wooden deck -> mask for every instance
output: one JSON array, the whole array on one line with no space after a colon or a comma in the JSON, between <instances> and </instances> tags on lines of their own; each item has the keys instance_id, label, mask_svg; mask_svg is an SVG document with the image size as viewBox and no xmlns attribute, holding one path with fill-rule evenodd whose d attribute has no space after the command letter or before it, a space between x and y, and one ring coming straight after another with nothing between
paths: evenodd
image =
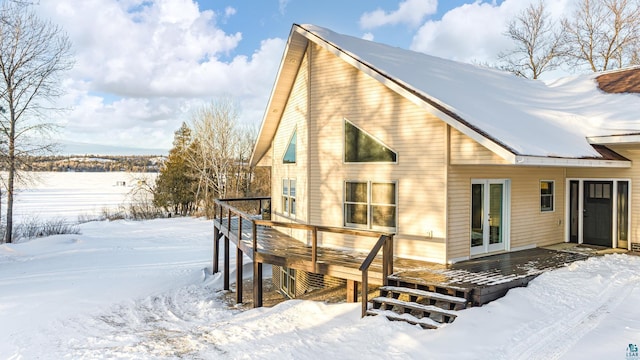
<instances>
[{"instance_id":1,"label":"wooden deck","mask_svg":"<svg viewBox=\"0 0 640 360\"><path fill-rule=\"evenodd\" d=\"M586 259L588 255L571 252L553 250L541 248L530 249L488 256L448 265L428 263L423 263L421 267L404 270L398 269L391 278L400 282L415 284L433 288L444 288L464 290L470 294L474 306L482 305L501 297L511 288L525 286L532 280L543 272L559 268L572 262Z\"/></svg>"},{"instance_id":2,"label":"wooden deck","mask_svg":"<svg viewBox=\"0 0 640 360\"><path fill-rule=\"evenodd\" d=\"M214 254L213 272L219 272L220 239L224 241L224 288L229 291L229 240L237 246L237 264L242 264L241 256L248 256L254 263L254 306L261 306L262 264L266 263L341 278L347 280L347 301L355 301L358 297L358 289L368 288L368 283L407 287L467 298L470 304L477 306L504 296L509 289L526 285L534 278L545 271L561 267L571 262L586 259L588 255L569 252L538 248L483 257L450 265L444 265L393 256L393 238L382 245L381 240L387 235L382 235L375 248L369 252L317 246L317 231L337 231L360 236L377 236L381 233L321 227L299 224L285 224L266 221L257 216L238 211L234 213L228 208L225 214L222 207L214 221ZM308 230L308 241L304 243L275 229L282 226ZM242 266L236 266L236 283L242 283ZM238 302L242 302L242 287L235 296ZM363 302L363 315L367 308ZM261 224L270 224L276 226L266 226ZM382 247L382 254L377 254Z\"/></svg>"},{"instance_id":3,"label":"wooden deck","mask_svg":"<svg viewBox=\"0 0 640 360\"><path fill-rule=\"evenodd\" d=\"M361 275L359 268L368 255L368 252L353 250L317 246L317 260L312 262L313 248L310 244L302 242L272 227L257 225L257 251L253 252L253 224L247 221L239 221L239 218L231 218L231 229L227 219L214 219L214 226L219 228L221 232L229 233L231 242L239 248L244 254L254 261L327 275L345 279L360 281ZM372 280L372 284L382 284L382 256L376 256L370 268ZM404 262L404 266L395 269L408 270L416 268L422 262L409 260ZM240 222L242 226L242 231L237 230ZM237 234L241 234L240 239Z\"/></svg>"}]
</instances>

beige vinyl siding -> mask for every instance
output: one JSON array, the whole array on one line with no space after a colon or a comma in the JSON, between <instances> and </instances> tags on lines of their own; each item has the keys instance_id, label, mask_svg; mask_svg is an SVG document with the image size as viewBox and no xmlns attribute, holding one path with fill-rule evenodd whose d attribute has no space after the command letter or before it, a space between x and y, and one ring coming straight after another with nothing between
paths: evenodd
<instances>
[{"instance_id":1,"label":"beige vinyl siding","mask_svg":"<svg viewBox=\"0 0 640 360\"><path fill-rule=\"evenodd\" d=\"M638 235L640 232L640 216L638 216L638 211L640 204L640 145L610 145L609 148L632 161L632 168L568 168L566 172L567 179L628 179L632 182L630 183L631 195L630 206L631 217L630 221L631 229L629 235L629 240L633 243L640 243L640 239Z\"/></svg>"},{"instance_id":2,"label":"beige vinyl siding","mask_svg":"<svg viewBox=\"0 0 640 360\"><path fill-rule=\"evenodd\" d=\"M497 164L499 165L508 164L507 161L467 136L454 129L451 129L450 142L450 163L453 165L492 165Z\"/></svg>"},{"instance_id":3,"label":"beige vinyl siding","mask_svg":"<svg viewBox=\"0 0 640 360\"><path fill-rule=\"evenodd\" d=\"M449 240L447 251L447 261L464 259L470 257L470 221L471 179L510 179L510 208L511 212L510 233L510 248L514 249L548 245L564 241L564 169L559 168L501 166L456 166L449 166L448 182L449 220L448 228ZM555 180L555 210L551 212L540 212L540 180Z\"/></svg>"},{"instance_id":4,"label":"beige vinyl siding","mask_svg":"<svg viewBox=\"0 0 640 360\"><path fill-rule=\"evenodd\" d=\"M309 186L310 212L309 217L311 224L344 227L343 211L344 181L396 181L398 194L396 252L401 255L441 262L445 260L445 150L446 128L444 123L390 90L382 84L317 46L312 46L310 57L310 129ZM345 164L343 160L344 119L347 119L379 140L398 154L397 164L384 163L372 164ZM322 233L321 239L323 244L369 250L376 239L353 238Z\"/></svg>"},{"instance_id":5,"label":"beige vinyl siding","mask_svg":"<svg viewBox=\"0 0 640 360\"><path fill-rule=\"evenodd\" d=\"M308 100L308 63L306 55L302 62L295 80L292 91L284 109L283 114L272 144L271 152L272 164L271 193L272 201L271 208L273 220L288 222L292 221L303 222L308 222L307 182L308 150L307 104ZM282 187L283 179L296 179L296 212L295 217L283 216ZM283 164L283 157L294 130L297 134L296 159L296 164ZM305 231L287 229L283 231L306 242L307 235Z\"/></svg>"}]
</instances>

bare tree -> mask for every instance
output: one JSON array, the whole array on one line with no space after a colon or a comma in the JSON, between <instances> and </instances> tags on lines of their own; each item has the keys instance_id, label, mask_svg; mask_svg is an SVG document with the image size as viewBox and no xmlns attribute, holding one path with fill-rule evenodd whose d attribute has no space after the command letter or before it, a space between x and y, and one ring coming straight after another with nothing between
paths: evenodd
<instances>
[{"instance_id":1,"label":"bare tree","mask_svg":"<svg viewBox=\"0 0 640 360\"><path fill-rule=\"evenodd\" d=\"M5 111L0 113L0 132L3 148L6 147L7 186L7 207L5 241L12 242L14 188L18 161L26 155L52 149L53 144L46 140L46 135L54 128L53 124L45 122L44 113L55 110L52 104L54 99L62 94L59 78L62 72L70 69L73 65L70 40L64 31L58 26L37 17L29 5L22 2L4 1L0 5L0 105Z\"/></svg>"},{"instance_id":2,"label":"bare tree","mask_svg":"<svg viewBox=\"0 0 640 360\"><path fill-rule=\"evenodd\" d=\"M509 24L505 35L515 42L515 47L511 51L500 53L498 56L502 63L500 67L519 76L536 79L544 72L556 68L562 52L562 36L546 11L544 1L541 0L531 5L516 16Z\"/></svg>"},{"instance_id":3,"label":"bare tree","mask_svg":"<svg viewBox=\"0 0 640 360\"><path fill-rule=\"evenodd\" d=\"M571 18L562 19L562 28L566 37L566 43L568 48L567 55L577 66L587 65L594 72L624 67L638 63L638 54L640 43L640 0L582 0Z\"/></svg>"},{"instance_id":4,"label":"bare tree","mask_svg":"<svg viewBox=\"0 0 640 360\"><path fill-rule=\"evenodd\" d=\"M255 126L246 125L238 129L237 134L238 136L236 154L237 159L236 163L235 178L235 190L238 196L246 196L249 192L249 186L252 176L252 170L249 165L249 161L256 141L257 139L258 131Z\"/></svg>"},{"instance_id":5,"label":"bare tree","mask_svg":"<svg viewBox=\"0 0 640 360\"><path fill-rule=\"evenodd\" d=\"M210 195L223 198L227 196L227 192L236 160L235 152L237 148L238 139L236 127L238 112L235 103L229 98L218 98L194 112L191 118L191 127L193 131L193 151L188 161L199 177L198 202L203 197L207 201ZM210 190L214 194L209 194Z\"/></svg>"}]
</instances>

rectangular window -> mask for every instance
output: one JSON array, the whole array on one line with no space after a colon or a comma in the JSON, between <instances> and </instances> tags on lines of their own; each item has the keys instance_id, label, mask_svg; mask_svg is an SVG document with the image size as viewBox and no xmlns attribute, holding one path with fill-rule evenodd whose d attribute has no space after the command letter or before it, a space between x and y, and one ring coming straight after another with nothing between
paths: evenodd
<instances>
[{"instance_id":1,"label":"rectangular window","mask_svg":"<svg viewBox=\"0 0 640 360\"><path fill-rule=\"evenodd\" d=\"M588 193L589 198L594 199L611 199L611 183L590 183L589 186Z\"/></svg>"},{"instance_id":2,"label":"rectangular window","mask_svg":"<svg viewBox=\"0 0 640 360\"><path fill-rule=\"evenodd\" d=\"M290 298L295 298L296 292L296 270L289 268L281 267L280 274L280 290L286 295Z\"/></svg>"},{"instance_id":3,"label":"rectangular window","mask_svg":"<svg viewBox=\"0 0 640 360\"><path fill-rule=\"evenodd\" d=\"M289 216L295 216L296 212L296 180L292 179L283 179L282 192L282 210L284 215Z\"/></svg>"},{"instance_id":4,"label":"rectangular window","mask_svg":"<svg viewBox=\"0 0 640 360\"><path fill-rule=\"evenodd\" d=\"M621 246L620 242L628 242L628 229L629 221L628 223L629 205L628 201L629 197L629 181L618 181L618 187L617 185L618 195L618 199L617 203L618 207L618 247L627 247L625 246Z\"/></svg>"},{"instance_id":5,"label":"rectangular window","mask_svg":"<svg viewBox=\"0 0 640 360\"><path fill-rule=\"evenodd\" d=\"M540 180L540 210L544 212L554 211L554 181L546 180Z\"/></svg>"},{"instance_id":6,"label":"rectangular window","mask_svg":"<svg viewBox=\"0 0 640 360\"><path fill-rule=\"evenodd\" d=\"M396 226L396 183L364 182L354 182L346 181L345 185L344 218L345 226L362 227L372 229L378 228L389 229L394 229Z\"/></svg>"}]
</instances>

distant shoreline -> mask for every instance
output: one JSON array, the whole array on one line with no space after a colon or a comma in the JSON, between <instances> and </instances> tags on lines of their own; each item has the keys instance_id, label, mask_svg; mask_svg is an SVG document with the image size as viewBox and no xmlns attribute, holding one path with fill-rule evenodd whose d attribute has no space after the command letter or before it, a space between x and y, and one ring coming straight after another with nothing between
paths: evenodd
<instances>
[{"instance_id":1,"label":"distant shoreline","mask_svg":"<svg viewBox=\"0 0 640 360\"><path fill-rule=\"evenodd\" d=\"M158 155L55 155L51 156L36 156L22 159L19 170L26 171L72 172L158 172L166 159L166 156Z\"/></svg>"}]
</instances>

